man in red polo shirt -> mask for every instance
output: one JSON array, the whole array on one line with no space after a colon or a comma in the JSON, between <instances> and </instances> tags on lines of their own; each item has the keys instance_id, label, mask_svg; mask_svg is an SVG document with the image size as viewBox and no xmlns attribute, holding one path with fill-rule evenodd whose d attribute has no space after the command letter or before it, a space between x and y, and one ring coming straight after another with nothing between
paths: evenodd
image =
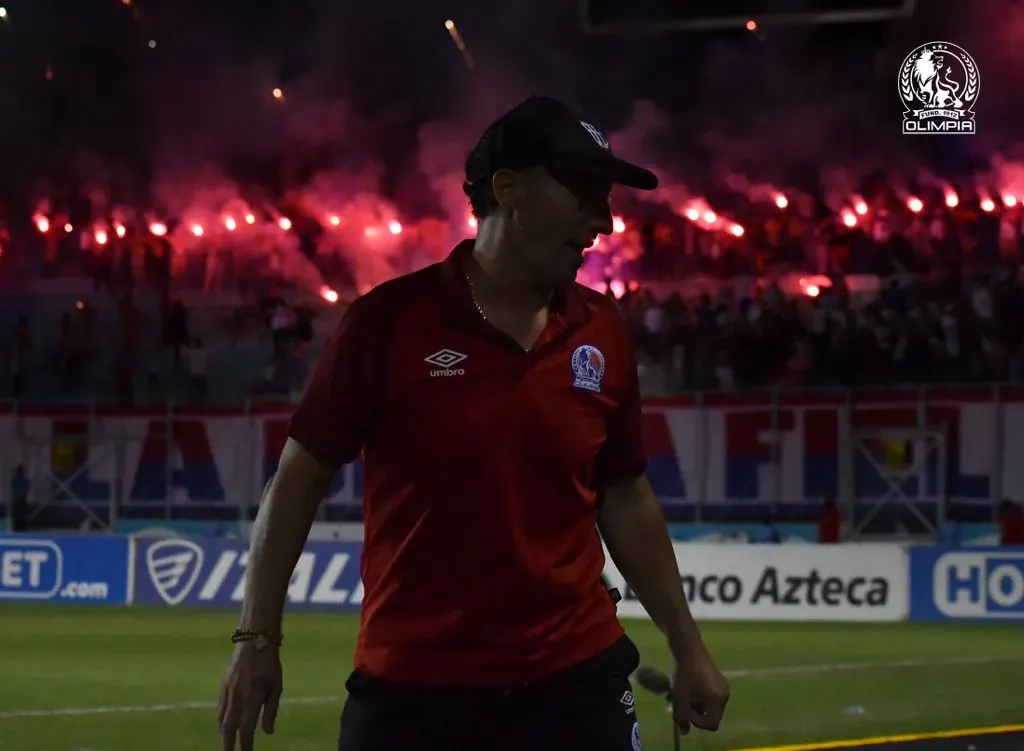
<instances>
[{"instance_id":1,"label":"man in red polo shirt","mask_svg":"<svg viewBox=\"0 0 1024 751\"><path fill-rule=\"evenodd\" d=\"M533 96L492 124L467 160L465 190L479 222L478 238L458 245L446 261L379 286L352 305L320 361L292 422L277 474L265 493L252 538L246 596L219 707L224 748L251 749L258 720L272 733L281 690L282 613L288 581L336 468L364 453L365 478L362 623L341 724L340 751L569 749L639 751L641 744L629 680L639 653L623 631L601 576L605 564L598 527L615 562L664 634L675 658L674 713L680 727L718 728L729 687L707 653L688 609L663 517L644 474L637 371L624 322L612 301L573 282L587 247L613 229L608 200L613 183L653 190L656 176L613 156L603 135L556 100Z\"/></svg>"}]
</instances>

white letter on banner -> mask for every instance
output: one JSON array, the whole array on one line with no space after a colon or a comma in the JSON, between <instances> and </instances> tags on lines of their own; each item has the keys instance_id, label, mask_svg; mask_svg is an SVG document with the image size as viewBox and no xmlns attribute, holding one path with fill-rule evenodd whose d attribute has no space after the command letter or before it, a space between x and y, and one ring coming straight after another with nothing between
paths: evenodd
<instances>
[{"instance_id":1,"label":"white letter on banner","mask_svg":"<svg viewBox=\"0 0 1024 751\"><path fill-rule=\"evenodd\" d=\"M248 551L243 551L239 557L238 562L243 569L243 574L239 579L231 595L231 602L243 602L246 585L248 569Z\"/></svg>"},{"instance_id":2,"label":"white letter on banner","mask_svg":"<svg viewBox=\"0 0 1024 751\"><path fill-rule=\"evenodd\" d=\"M223 586L231 570L238 559L238 555L235 551L227 550L222 552L206 580L197 598L202 601L209 601L215 599Z\"/></svg>"},{"instance_id":3,"label":"white letter on banner","mask_svg":"<svg viewBox=\"0 0 1024 751\"><path fill-rule=\"evenodd\" d=\"M994 568L990 573L988 580L988 597L998 606L1004 608L1014 608L1024 601L1024 573L1016 566L1012 564L1004 564Z\"/></svg>"},{"instance_id":4,"label":"white letter on banner","mask_svg":"<svg viewBox=\"0 0 1024 751\"><path fill-rule=\"evenodd\" d=\"M353 605L362 605L364 597L364 590L361 577L351 598L348 602Z\"/></svg>"},{"instance_id":5,"label":"white letter on banner","mask_svg":"<svg viewBox=\"0 0 1024 751\"><path fill-rule=\"evenodd\" d=\"M23 557L29 567L29 583L32 588L38 588L41 586L42 574L42 566L49 557L45 551L24 552Z\"/></svg>"},{"instance_id":6,"label":"white letter on banner","mask_svg":"<svg viewBox=\"0 0 1024 751\"><path fill-rule=\"evenodd\" d=\"M3 553L0 557L0 586L13 589L21 587L23 583L21 571L22 567L21 562L24 555L21 551L12 550Z\"/></svg>"},{"instance_id":7,"label":"white letter on banner","mask_svg":"<svg viewBox=\"0 0 1024 751\"><path fill-rule=\"evenodd\" d=\"M337 553L332 556L312 595L311 602L318 604L344 604L348 599L349 594L347 590L335 588L347 565L350 558L348 553Z\"/></svg>"},{"instance_id":8,"label":"white letter on banner","mask_svg":"<svg viewBox=\"0 0 1024 751\"><path fill-rule=\"evenodd\" d=\"M311 585L315 560L315 554L310 552L303 552L300 557L294 569L288 586L287 595L289 601L295 603L303 603L307 602Z\"/></svg>"}]
</instances>

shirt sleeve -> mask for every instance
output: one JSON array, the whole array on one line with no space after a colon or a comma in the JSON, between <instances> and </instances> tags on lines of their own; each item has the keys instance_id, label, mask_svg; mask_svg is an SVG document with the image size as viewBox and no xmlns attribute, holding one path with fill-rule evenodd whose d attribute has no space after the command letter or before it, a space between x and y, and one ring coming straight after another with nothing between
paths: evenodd
<instances>
[{"instance_id":1,"label":"shirt sleeve","mask_svg":"<svg viewBox=\"0 0 1024 751\"><path fill-rule=\"evenodd\" d=\"M290 422L288 435L321 463L334 468L354 461L363 449L375 419L383 388L384 337L380 336L371 301L364 297L355 301L346 312L316 365L310 381Z\"/></svg>"},{"instance_id":2,"label":"shirt sleeve","mask_svg":"<svg viewBox=\"0 0 1024 751\"><path fill-rule=\"evenodd\" d=\"M646 471L646 455L643 444L641 406L637 365L633 350L627 339L625 350L625 383L619 403L609 415L606 425L606 439L598 458L598 487L603 488L637 479Z\"/></svg>"}]
</instances>

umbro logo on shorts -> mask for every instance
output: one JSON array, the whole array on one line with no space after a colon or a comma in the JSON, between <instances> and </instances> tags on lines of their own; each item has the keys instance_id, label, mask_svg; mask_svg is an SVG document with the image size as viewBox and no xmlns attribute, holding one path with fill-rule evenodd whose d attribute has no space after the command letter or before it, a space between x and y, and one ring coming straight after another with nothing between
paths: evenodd
<instances>
[{"instance_id":1,"label":"umbro logo on shorts","mask_svg":"<svg viewBox=\"0 0 1024 751\"><path fill-rule=\"evenodd\" d=\"M634 711L634 697L631 691L627 690L622 696L619 701L625 708L627 714L632 714Z\"/></svg>"}]
</instances>

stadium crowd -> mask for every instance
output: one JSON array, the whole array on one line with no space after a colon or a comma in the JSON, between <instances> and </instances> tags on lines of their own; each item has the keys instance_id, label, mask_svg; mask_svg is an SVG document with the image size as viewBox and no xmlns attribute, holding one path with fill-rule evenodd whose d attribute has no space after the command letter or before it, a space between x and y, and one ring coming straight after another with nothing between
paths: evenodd
<instances>
[{"instance_id":1,"label":"stadium crowd","mask_svg":"<svg viewBox=\"0 0 1024 751\"><path fill-rule=\"evenodd\" d=\"M870 300L855 302L841 275L834 276L830 287L814 288L815 295L786 296L775 282L753 294L742 294L727 286L717 295L704 294L689 304L676 294L660 302L646 289L625 295L621 302L632 323L638 348L652 363L664 363L676 390L713 389L726 391L767 387L854 386L1020 380L1024 372L1021 332L1024 312L1024 289L1011 271L962 279L946 276L887 278Z\"/></svg>"},{"instance_id":2,"label":"stadium crowd","mask_svg":"<svg viewBox=\"0 0 1024 751\"><path fill-rule=\"evenodd\" d=\"M899 384L1024 380L1024 293L1018 267L1024 244L1024 211L1013 196L963 200L948 190L927 208L922 199L881 197L871 204L855 196L844 209L816 218L779 198L768 210L752 205L744 225L709 216L688 217L686 211L666 219L616 218L614 234L595 243L580 278L618 300L632 328L648 390L657 392ZM331 286L298 283L281 272L283 253L264 235L196 247L197 227L186 232L193 244L183 253L166 225L139 227L113 222L85 233L72 232L71 215L34 216L35 241L43 243L43 276L88 275L93 291L76 299L40 296L0 333L0 346L11 364L5 395L29 399L104 393L119 403L199 402L246 396L288 396L301 389L309 365L344 306ZM318 276L358 293L351 271L336 255L316 256L316 243L297 230L298 245L313 248L302 257ZM443 255L443 247L410 259L423 236L411 231L402 253L392 256L392 273ZM212 310L197 293L232 293L230 310ZM286 220L249 215L239 220L284 229ZM223 386L212 396L207 384L212 378ZM242 349L251 367L238 367Z\"/></svg>"}]
</instances>

